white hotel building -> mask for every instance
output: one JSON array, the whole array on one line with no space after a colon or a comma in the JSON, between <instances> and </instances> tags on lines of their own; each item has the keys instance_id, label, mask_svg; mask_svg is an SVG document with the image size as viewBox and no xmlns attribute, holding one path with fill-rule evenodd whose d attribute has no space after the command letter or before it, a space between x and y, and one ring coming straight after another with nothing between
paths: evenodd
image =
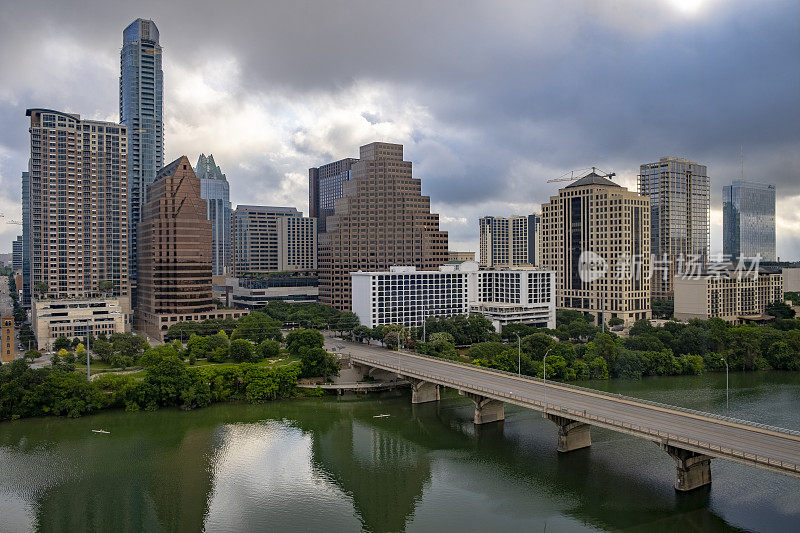
<instances>
[{"instance_id":1,"label":"white hotel building","mask_svg":"<svg viewBox=\"0 0 800 533\"><path fill-rule=\"evenodd\" d=\"M392 266L388 272L352 272L352 308L363 326L374 327L379 325L398 324L415 327L422 326L425 317L445 317L478 313L491 320L498 331L507 323L518 322L555 328L555 279L552 271L529 268L480 270L475 262L442 265L437 271L420 271L412 266Z\"/></svg>"}]
</instances>

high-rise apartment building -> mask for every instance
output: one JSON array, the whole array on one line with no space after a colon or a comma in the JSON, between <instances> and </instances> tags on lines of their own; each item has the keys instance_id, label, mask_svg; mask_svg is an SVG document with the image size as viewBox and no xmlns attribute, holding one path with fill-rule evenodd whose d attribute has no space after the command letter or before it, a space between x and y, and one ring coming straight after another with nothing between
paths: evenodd
<instances>
[{"instance_id":1,"label":"high-rise apartment building","mask_svg":"<svg viewBox=\"0 0 800 533\"><path fill-rule=\"evenodd\" d=\"M775 210L775 185L739 180L734 180L731 185L723 187L723 253L732 260L760 257L764 261L776 261Z\"/></svg>"},{"instance_id":2,"label":"high-rise apartment building","mask_svg":"<svg viewBox=\"0 0 800 533\"><path fill-rule=\"evenodd\" d=\"M22 172L22 221L23 253L21 296L21 305L25 307L30 307L31 303L31 248L30 250L31 222L30 187L30 172Z\"/></svg>"},{"instance_id":3,"label":"high-rise apartment building","mask_svg":"<svg viewBox=\"0 0 800 533\"><path fill-rule=\"evenodd\" d=\"M23 260L23 238L20 234L12 243L12 267L15 272L22 270Z\"/></svg>"},{"instance_id":4,"label":"high-rise apartment building","mask_svg":"<svg viewBox=\"0 0 800 533\"><path fill-rule=\"evenodd\" d=\"M120 123L127 127L128 159L128 192L130 252L130 271L132 277L136 277L138 225L142 217L142 209L147 200L147 186L153 182L157 173L164 165L163 92L162 49L159 43L159 31L153 21L139 18L123 30L123 43L120 55L121 74L119 84Z\"/></svg>"},{"instance_id":5,"label":"high-rise apartment building","mask_svg":"<svg viewBox=\"0 0 800 533\"><path fill-rule=\"evenodd\" d=\"M616 317L629 324L639 319L650 318L651 312L650 293L650 212L648 199L624 188L593 172L560 190L558 195L542 206L542 267L556 271L557 307L578 310L604 322Z\"/></svg>"},{"instance_id":6,"label":"high-rise apartment building","mask_svg":"<svg viewBox=\"0 0 800 533\"><path fill-rule=\"evenodd\" d=\"M480 265L485 267L530 265L537 266L541 263L538 257L539 247L539 238L540 216L535 213L525 216L514 215L508 218L502 217L487 216L479 219L480 246Z\"/></svg>"},{"instance_id":7,"label":"high-rise apartment building","mask_svg":"<svg viewBox=\"0 0 800 533\"><path fill-rule=\"evenodd\" d=\"M318 219L317 232L325 232L327 217L333 215L335 199L343 197L344 183L350 180L352 164L359 160L352 158L346 158L341 160L309 169L309 216Z\"/></svg>"},{"instance_id":8,"label":"high-rise apartment building","mask_svg":"<svg viewBox=\"0 0 800 533\"><path fill-rule=\"evenodd\" d=\"M282 207L239 205L233 213L233 269L236 276L251 274L287 271L315 271L317 267L317 218L303 217L303 213L292 207Z\"/></svg>"},{"instance_id":9,"label":"high-rise apartment building","mask_svg":"<svg viewBox=\"0 0 800 533\"><path fill-rule=\"evenodd\" d=\"M342 196L335 200L334 214L326 218L326 232L319 234L319 268L320 300L339 309L351 309L351 272L384 270L393 265L411 265L423 270L436 269L448 260L448 237L446 232L439 231L439 215L430 212L430 197L421 195L421 181L412 176L412 162L403 160L403 145L375 142L361 147L359 160L352 162L350 169L350 178L342 183Z\"/></svg>"},{"instance_id":10,"label":"high-rise apartment building","mask_svg":"<svg viewBox=\"0 0 800 533\"><path fill-rule=\"evenodd\" d=\"M207 217L206 201L201 198L201 186L186 156L182 156L160 170L155 180L149 187L139 227L140 257L138 263L136 319L136 329L161 340L169 326L180 321L192 321L236 315L224 310L217 310L212 297L212 241L211 222Z\"/></svg>"},{"instance_id":11,"label":"high-rise apartment building","mask_svg":"<svg viewBox=\"0 0 800 533\"><path fill-rule=\"evenodd\" d=\"M219 166L217 166L212 155L207 156L200 154L195 170L201 184L201 197L207 201L207 215L212 224L212 270L214 275L229 274L228 270L230 266L232 249L231 244L232 233L231 224L232 211L229 196L229 185Z\"/></svg>"},{"instance_id":12,"label":"high-rise apartment building","mask_svg":"<svg viewBox=\"0 0 800 533\"><path fill-rule=\"evenodd\" d=\"M52 298L83 298L99 295L101 282L111 282L113 288L104 292L127 298L129 294L128 261L127 170L126 128L120 124L80 119L79 115L44 109L28 109L26 113L30 118L31 153L30 162L30 243L31 283L35 293L43 293ZM46 290L35 289L38 284L47 285Z\"/></svg>"},{"instance_id":13,"label":"high-rise apartment building","mask_svg":"<svg viewBox=\"0 0 800 533\"><path fill-rule=\"evenodd\" d=\"M658 162L641 165L638 183L639 194L650 199L650 225L651 251L656 261L653 265L652 298L669 299L673 298L673 283L674 277L704 264L708 259L710 238L710 181L706 166L686 159L671 157L662 157Z\"/></svg>"}]
</instances>

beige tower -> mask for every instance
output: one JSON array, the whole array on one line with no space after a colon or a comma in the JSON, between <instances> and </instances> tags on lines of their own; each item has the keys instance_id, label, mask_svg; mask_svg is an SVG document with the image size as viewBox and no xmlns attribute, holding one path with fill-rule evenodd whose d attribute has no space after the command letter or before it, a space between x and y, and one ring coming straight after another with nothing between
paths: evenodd
<instances>
[{"instance_id":1,"label":"beige tower","mask_svg":"<svg viewBox=\"0 0 800 533\"><path fill-rule=\"evenodd\" d=\"M650 293L650 211L649 200L612 182L608 179L593 172L562 189L542 207L542 257L543 267L556 271L556 285L557 307L579 310L605 322L616 316L628 323L651 316Z\"/></svg>"},{"instance_id":2,"label":"beige tower","mask_svg":"<svg viewBox=\"0 0 800 533\"><path fill-rule=\"evenodd\" d=\"M320 234L318 256L320 301L340 309L350 310L351 306L351 272L385 270L394 265L406 265L432 271L448 260L448 233L439 231L439 215L430 213L430 198L421 194L421 181L412 177L412 163L403 159L403 145L377 142L360 147L360 159L351 164L350 179L344 182L342 197L334 200L334 214L327 217L325 232Z\"/></svg>"}]
</instances>

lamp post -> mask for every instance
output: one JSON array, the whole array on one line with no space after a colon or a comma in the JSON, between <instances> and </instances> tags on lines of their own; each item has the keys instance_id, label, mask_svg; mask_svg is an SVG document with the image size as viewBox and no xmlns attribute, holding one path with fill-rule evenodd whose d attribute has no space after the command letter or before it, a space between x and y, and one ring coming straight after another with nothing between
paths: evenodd
<instances>
[{"instance_id":1,"label":"lamp post","mask_svg":"<svg viewBox=\"0 0 800 533\"><path fill-rule=\"evenodd\" d=\"M517 335L518 341L518 376L521 376L521 340L519 334L515 332L516 337Z\"/></svg>"},{"instance_id":2,"label":"lamp post","mask_svg":"<svg viewBox=\"0 0 800 533\"><path fill-rule=\"evenodd\" d=\"M720 358L724 363L726 367L726 415L729 414L729 366L725 358L721 356L720 357Z\"/></svg>"},{"instance_id":3,"label":"lamp post","mask_svg":"<svg viewBox=\"0 0 800 533\"><path fill-rule=\"evenodd\" d=\"M553 348L554 347L550 347L545 353L543 360L543 376L544 398L544 408L542 412L543 419L546 415L547 408L546 385L546 359L548 355Z\"/></svg>"}]
</instances>

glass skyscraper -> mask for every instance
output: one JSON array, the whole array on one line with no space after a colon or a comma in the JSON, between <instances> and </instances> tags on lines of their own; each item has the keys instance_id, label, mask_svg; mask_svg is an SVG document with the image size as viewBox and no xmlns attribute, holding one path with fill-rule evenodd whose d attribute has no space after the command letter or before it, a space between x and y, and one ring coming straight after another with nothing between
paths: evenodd
<instances>
[{"instance_id":1,"label":"glass skyscraper","mask_svg":"<svg viewBox=\"0 0 800 533\"><path fill-rule=\"evenodd\" d=\"M731 185L723 187L723 253L734 261L740 258L751 258L760 255L762 261L776 261L775 210L775 185L738 180L734 180Z\"/></svg>"},{"instance_id":2,"label":"glass skyscraper","mask_svg":"<svg viewBox=\"0 0 800 533\"><path fill-rule=\"evenodd\" d=\"M213 155L206 156L201 153L196 166L196 174L201 182L201 197L207 201L207 215L212 224L212 251L213 265L212 269L213 275L221 275L230 273L229 268L231 257L231 220L232 212L229 197L229 185L219 166L215 164Z\"/></svg>"},{"instance_id":3,"label":"glass skyscraper","mask_svg":"<svg viewBox=\"0 0 800 533\"><path fill-rule=\"evenodd\" d=\"M698 264L702 265L707 261L710 241L710 181L706 166L686 159L671 157L662 157L658 162L640 165L639 194L650 198L650 223L651 253L655 259L651 266L653 273L651 288L653 298L673 299L673 281L675 276L683 273Z\"/></svg>"},{"instance_id":4,"label":"glass skyscraper","mask_svg":"<svg viewBox=\"0 0 800 533\"><path fill-rule=\"evenodd\" d=\"M146 201L147 186L153 182L157 172L164 166L163 94L162 50L159 41L159 31L153 21L140 18L131 23L123 32L123 44L120 57L121 74L119 87L120 123L127 127L128 137L128 164L129 248L130 274L132 278L136 276L137 252L137 230L142 214L142 207Z\"/></svg>"},{"instance_id":5,"label":"glass skyscraper","mask_svg":"<svg viewBox=\"0 0 800 533\"><path fill-rule=\"evenodd\" d=\"M30 307L31 303L31 219L30 172L22 172L22 240L23 244L22 253L23 258L22 271L23 286L22 287L22 297L21 304L25 307Z\"/></svg>"}]
</instances>

